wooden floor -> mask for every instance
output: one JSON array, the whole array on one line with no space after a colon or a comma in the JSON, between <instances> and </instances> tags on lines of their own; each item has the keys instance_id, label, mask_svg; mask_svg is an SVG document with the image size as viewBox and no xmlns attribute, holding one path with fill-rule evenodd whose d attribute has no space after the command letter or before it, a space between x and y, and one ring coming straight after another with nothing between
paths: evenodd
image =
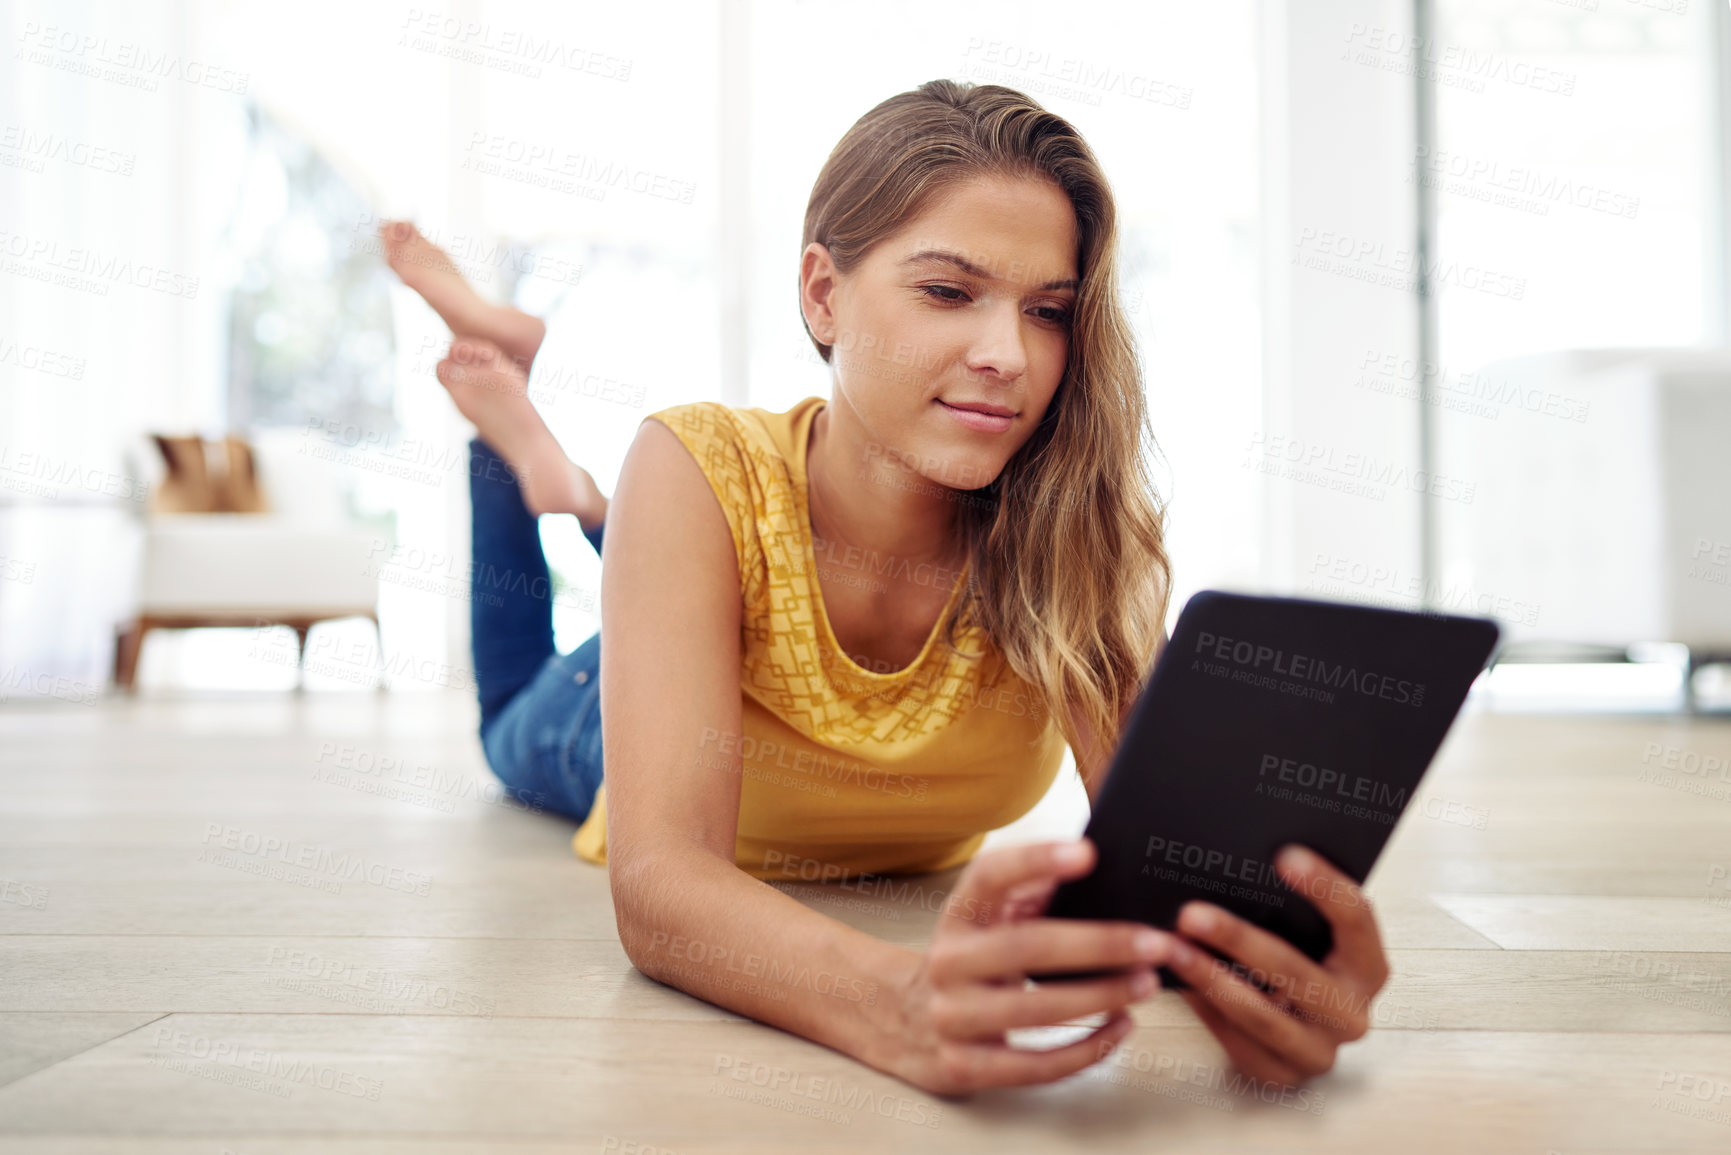
<instances>
[{"instance_id":1,"label":"wooden floor","mask_svg":"<svg viewBox=\"0 0 1731 1155\"><path fill-rule=\"evenodd\" d=\"M1137 1007L1138 1028L1112 1059L1064 1083L940 1102L835 1053L644 979L618 944L604 872L571 855L570 824L499 804L480 760L469 703L432 695L311 694L0 707L0 1149L36 1152L638 1152L1405 1152L1731 1152L1731 771L1682 773L1699 758L1731 758L1731 723L1634 717L1465 714L1372 880L1395 970L1367 1039L1346 1049L1336 1070L1284 1104L1240 1084L1176 996L1161 995ZM932 916L917 902L902 906L811 887L797 892L820 910L897 942L921 944ZM1079 788L1069 788L993 840L1080 831Z\"/></svg>"}]
</instances>

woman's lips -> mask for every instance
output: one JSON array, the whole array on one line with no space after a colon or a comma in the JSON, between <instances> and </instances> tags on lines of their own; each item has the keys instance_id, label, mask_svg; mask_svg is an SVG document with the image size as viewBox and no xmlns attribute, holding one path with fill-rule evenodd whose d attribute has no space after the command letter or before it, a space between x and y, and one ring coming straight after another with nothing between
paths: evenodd
<instances>
[{"instance_id":1,"label":"woman's lips","mask_svg":"<svg viewBox=\"0 0 1731 1155\"><path fill-rule=\"evenodd\" d=\"M993 433L1003 432L1009 429L1014 417L988 414L972 410L962 409L948 404L939 399L934 400L949 414L964 425L977 431Z\"/></svg>"}]
</instances>

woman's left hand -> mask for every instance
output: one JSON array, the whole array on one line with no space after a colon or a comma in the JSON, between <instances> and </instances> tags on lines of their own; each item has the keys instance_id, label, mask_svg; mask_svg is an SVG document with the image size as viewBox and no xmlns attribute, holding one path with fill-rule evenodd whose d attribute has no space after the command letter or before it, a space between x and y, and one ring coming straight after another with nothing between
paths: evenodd
<instances>
[{"instance_id":1,"label":"woman's left hand","mask_svg":"<svg viewBox=\"0 0 1731 1155\"><path fill-rule=\"evenodd\" d=\"M1357 884L1315 853L1297 846L1286 848L1275 862L1282 879L1314 905L1333 927L1333 950L1318 964L1286 941L1208 902L1190 902L1180 910L1178 948L1167 966L1190 986L1181 993L1242 1072L1264 1081L1291 1085L1331 1070L1339 1045L1362 1038L1370 1026L1370 1002L1387 981L1389 969L1370 902ZM1266 991L1241 977L1226 963L1184 939L1204 943L1241 964Z\"/></svg>"}]
</instances>

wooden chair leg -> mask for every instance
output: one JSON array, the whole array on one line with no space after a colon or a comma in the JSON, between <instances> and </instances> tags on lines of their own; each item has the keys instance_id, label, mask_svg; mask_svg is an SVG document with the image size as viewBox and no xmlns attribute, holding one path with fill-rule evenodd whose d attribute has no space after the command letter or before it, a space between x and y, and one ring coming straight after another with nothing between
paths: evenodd
<instances>
[{"instance_id":1,"label":"wooden chair leg","mask_svg":"<svg viewBox=\"0 0 1731 1155\"><path fill-rule=\"evenodd\" d=\"M306 646L312 623L302 622L291 624L297 638L297 678L295 688L297 692L304 690L304 663Z\"/></svg>"},{"instance_id":2,"label":"wooden chair leg","mask_svg":"<svg viewBox=\"0 0 1731 1155\"><path fill-rule=\"evenodd\" d=\"M376 692L383 693L388 691L387 676L388 667L383 653L382 630L376 610L365 615L373 624L375 631L376 650L378 655L379 673Z\"/></svg>"},{"instance_id":3,"label":"wooden chair leg","mask_svg":"<svg viewBox=\"0 0 1731 1155\"><path fill-rule=\"evenodd\" d=\"M117 688L128 693L135 691L136 673L144 639L151 626L143 619L138 619L126 626L117 636L114 670L114 680Z\"/></svg>"}]
</instances>

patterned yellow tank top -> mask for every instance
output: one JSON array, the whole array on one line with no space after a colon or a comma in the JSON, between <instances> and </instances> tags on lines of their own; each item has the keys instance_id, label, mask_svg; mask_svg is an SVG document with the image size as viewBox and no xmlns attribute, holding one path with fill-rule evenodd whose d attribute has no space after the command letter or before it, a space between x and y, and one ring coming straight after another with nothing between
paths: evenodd
<instances>
[{"instance_id":1,"label":"patterned yellow tank top","mask_svg":"<svg viewBox=\"0 0 1731 1155\"><path fill-rule=\"evenodd\" d=\"M1059 727L963 607L954 652L944 643L944 623L961 600L969 568L961 570L937 625L911 666L886 674L863 669L843 652L831 629L819 584L807 502L806 457L813 420L826 400L812 395L783 413L698 401L648 414L671 429L692 453L725 512L739 559L742 603L742 731L736 743L717 738L716 757L740 755L743 773L736 845L737 866L759 878L810 878L939 870L971 860L989 831L1007 824L1029 811L1053 782L1066 749ZM605 783L573 840L580 858L606 863Z\"/></svg>"}]
</instances>

